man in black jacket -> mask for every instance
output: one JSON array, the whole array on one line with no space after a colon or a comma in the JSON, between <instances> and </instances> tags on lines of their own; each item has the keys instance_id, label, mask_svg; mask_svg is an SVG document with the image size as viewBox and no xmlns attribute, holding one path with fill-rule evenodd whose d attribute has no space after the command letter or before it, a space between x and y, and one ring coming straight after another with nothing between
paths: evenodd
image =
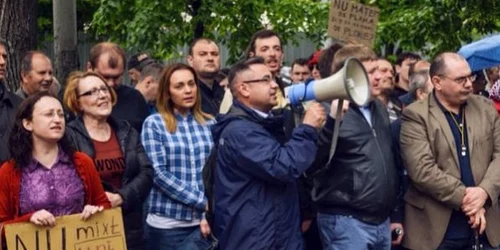
<instances>
[{"instance_id":1,"label":"man in black jacket","mask_svg":"<svg viewBox=\"0 0 500 250\"><path fill-rule=\"evenodd\" d=\"M197 83L199 88L202 100L202 108L203 112L216 116L219 112L219 110L224 94L224 88L216 80L216 76L218 75L220 68L220 62L219 47L214 41L207 38L198 38L192 42L189 48L189 53L186 59L188 63L196 72L198 79Z\"/></svg>"},{"instance_id":2,"label":"man in black jacket","mask_svg":"<svg viewBox=\"0 0 500 250\"><path fill-rule=\"evenodd\" d=\"M115 89L117 96L117 101L112 111L112 116L117 119L125 120L128 122L140 133L142 129L142 123L149 114L149 107L140 92L131 87L122 84L122 78L125 67L125 52L117 44L106 42L95 44L95 46L91 48L89 61L87 64L87 70L98 73L105 79L108 86Z\"/></svg>"},{"instance_id":3,"label":"man in black jacket","mask_svg":"<svg viewBox=\"0 0 500 250\"><path fill-rule=\"evenodd\" d=\"M6 83L7 53L7 45L2 41L0 41L0 164L9 159L8 140L13 121L16 113L17 108L23 100L13 93L9 91L6 87Z\"/></svg>"},{"instance_id":4,"label":"man in black jacket","mask_svg":"<svg viewBox=\"0 0 500 250\"><path fill-rule=\"evenodd\" d=\"M335 55L332 71L336 72L341 69L345 60L349 57L354 57L361 61L367 72L371 87L371 100L367 106L361 107L351 104L343 117L339 128L338 145L331 160L328 161L335 115L337 103L333 103L330 116L319 138L317 165L320 169L314 175L313 199L316 204L318 212L317 220L323 243L324 249L389 249L391 244L389 216L396 202L398 183L398 178L393 157L390 125L388 113L384 105L374 97L380 94L381 89L380 82L381 76L374 52L365 46L348 45L339 50Z\"/></svg>"}]
</instances>

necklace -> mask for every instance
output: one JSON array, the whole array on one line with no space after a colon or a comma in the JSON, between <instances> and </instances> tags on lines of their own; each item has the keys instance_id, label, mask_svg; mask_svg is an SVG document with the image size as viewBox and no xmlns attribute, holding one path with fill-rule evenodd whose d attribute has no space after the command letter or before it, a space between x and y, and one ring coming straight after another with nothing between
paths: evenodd
<instances>
[{"instance_id":1,"label":"necklace","mask_svg":"<svg viewBox=\"0 0 500 250\"><path fill-rule=\"evenodd\" d=\"M461 120L459 124L457 120L456 121L454 114L449 111L448 111L451 117L455 124L458 128L460 133L461 139L460 137L461 145L461 154L462 156L466 156L467 148L465 144L465 137L464 128L465 118L465 114L463 111L463 109L461 109Z\"/></svg>"}]
</instances>

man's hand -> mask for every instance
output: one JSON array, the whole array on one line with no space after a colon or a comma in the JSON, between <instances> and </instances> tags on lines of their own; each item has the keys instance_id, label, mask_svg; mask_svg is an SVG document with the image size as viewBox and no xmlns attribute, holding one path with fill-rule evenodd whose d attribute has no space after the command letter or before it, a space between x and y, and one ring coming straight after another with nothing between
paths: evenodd
<instances>
[{"instance_id":1,"label":"man's hand","mask_svg":"<svg viewBox=\"0 0 500 250\"><path fill-rule=\"evenodd\" d=\"M206 238L210 235L211 231L210 227L207 220L206 219L202 219L204 220L201 220L200 225L200 230L203 237Z\"/></svg>"},{"instance_id":2,"label":"man's hand","mask_svg":"<svg viewBox=\"0 0 500 250\"><path fill-rule=\"evenodd\" d=\"M400 223L391 223L390 226L391 234L392 236L392 232L398 228L401 230L401 234L395 239L392 240L391 244L394 245L400 245L404 235L403 225Z\"/></svg>"},{"instance_id":3,"label":"man's hand","mask_svg":"<svg viewBox=\"0 0 500 250\"><path fill-rule=\"evenodd\" d=\"M306 220L302 221L302 223L301 227L302 233L304 233L309 230L310 227L312 223L312 220L310 219L308 220Z\"/></svg>"},{"instance_id":4,"label":"man's hand","mask_svg":"<svg viewBox=\"0 0 500 250\"><path fill-rule=\"evenodd\" d=\"M325 111L322 105L316 102L313 102L309 107L306 112L303 120L303 124L306 124L311 126L315 128L318 128L323 125L324 122L326 117L325 112Z\"/></svg>"},{"instance_id":5,"label":"man's hand","mask_svg":"<svg viewBox=\"0 0 500 250\"><path fill-rule=\"evenodd\" d=\"M349 108L349 101L345 100L343 101L342 114L337 118L337 112L339 101L339 99L336 99L332 101L330 111L330 116L333 118L341 120Z\"/></svg>"},{"instance_id":6,"label":"man's hand","mask_svg":"<svg viewBox=\"0 0 500 250\"><path fill-rule=\"evenodd\" d=\"M471 224L471 228L476 229L478 229L480 235L483 234L486 228L487 223L485 217L485 212L486 212L484 208L481 208L477 213L469 217L469 224Z\"/></svg>"},{"instance_id":7,"label":"man's hand","mask_svg":"<svg viewBox=\"0 0 500 250\"><path fill-rule=\"evenodd\" d=\"M121 206L123 202L123 199L120 194L117 194L109 192L105 192L105 193L113 208Z\"/></svg>"},{"instance_id":8,"label":"man's hand","mask_svg":"<svg viewBox=\"0 0 500 250\"><path fill-rule=\"evenodd\" d=\"M462 206L461 207L463 212L469 217L479 212L479 210L483 207L485 203L488 198L488 195L485 190L480 187L467 187L465 191L465 195L462 202Z\"/></svg>"}]
</instances>

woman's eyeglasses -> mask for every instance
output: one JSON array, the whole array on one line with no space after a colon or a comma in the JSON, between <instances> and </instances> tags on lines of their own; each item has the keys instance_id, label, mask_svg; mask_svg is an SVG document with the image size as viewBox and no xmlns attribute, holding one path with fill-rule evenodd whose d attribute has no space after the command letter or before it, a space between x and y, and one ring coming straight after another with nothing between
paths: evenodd
<instances>
[{"instance_id":1,"label":"woman's eyeglasses","mask_svg":"<svg viewBox=\"0 0 500 250\"><path fill-rule=\"evenodd\" d=\"M78 97L87 96L98 96L101 91L104 94L108 94L110 90L109 91L109 87L105 86L103 86L99 88L94 88L79 95L78 96Z\"/></svg>"}]
</instances>

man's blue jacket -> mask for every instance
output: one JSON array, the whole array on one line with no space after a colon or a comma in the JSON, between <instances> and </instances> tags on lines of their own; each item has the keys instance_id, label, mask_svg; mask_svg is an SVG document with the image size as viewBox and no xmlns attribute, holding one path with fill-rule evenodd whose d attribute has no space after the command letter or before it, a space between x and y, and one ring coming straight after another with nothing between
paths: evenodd
<instances>
[{"instance_id":1,"label":"man's blue jacket","mask_svg":"<svg viewBox=\"0 0 500 250\"><path fill-rule=\"evenodd\" d=\"M212 131L215 144L218 144L214 184L214 231L219 240L220 250L250 250L271 249L294 250L303 248L300 227L301 218L299 208L298 192L296 183L301 174L315 161L317 133L316 129L308 125L301 125L294 129L289 140L285 142L285 136L282 116L273 116L264 118L251 109L236 101L228 114L217 117L218 123L214 126Z\"/></svg>"}]
</instances>

